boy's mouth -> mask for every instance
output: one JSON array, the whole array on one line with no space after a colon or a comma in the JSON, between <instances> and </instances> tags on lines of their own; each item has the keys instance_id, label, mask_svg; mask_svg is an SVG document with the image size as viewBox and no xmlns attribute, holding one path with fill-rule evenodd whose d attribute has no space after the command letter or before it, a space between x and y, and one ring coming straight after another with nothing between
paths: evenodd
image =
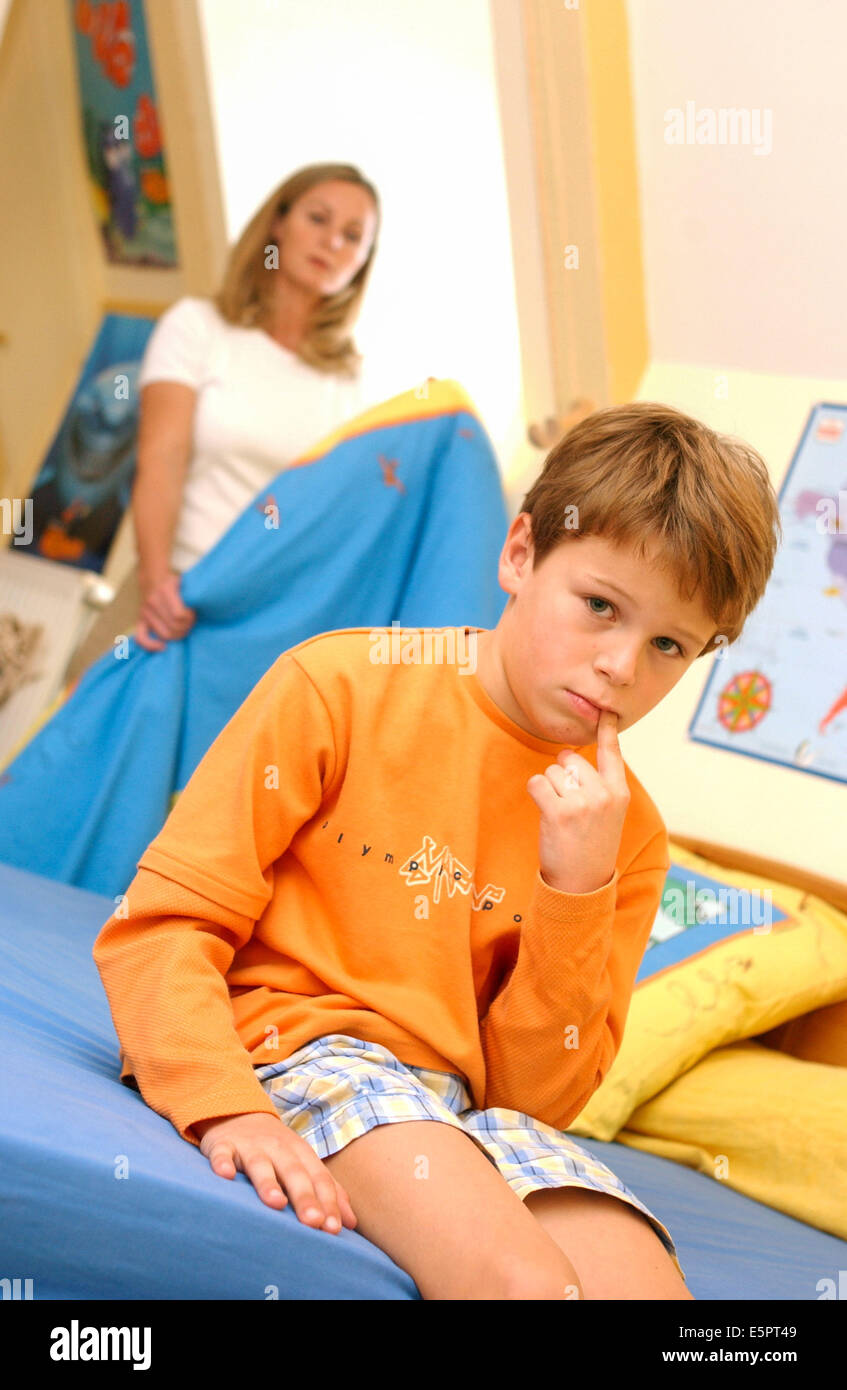
<instances>
[{"instance_id":1,"label":"boy's mouth","mask_svg":"<svg viewBox=\"0 0 847 1390\"><path fill-rule=\"evenodd\" d=\"M565 693L570 696L577 710L588 717L599 718L601 712L610 707L603 705L599 705L576 692L565 687Z\"/></svg>"}]
</instances>

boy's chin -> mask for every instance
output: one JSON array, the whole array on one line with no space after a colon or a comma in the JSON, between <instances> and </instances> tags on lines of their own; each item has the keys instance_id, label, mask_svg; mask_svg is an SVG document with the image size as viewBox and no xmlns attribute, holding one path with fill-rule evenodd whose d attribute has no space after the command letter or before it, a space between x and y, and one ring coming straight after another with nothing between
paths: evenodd
<instances>
[{"instance_id":1,"label":"boy's chin","mask_svg":"<svg viewBox=\"0 0 847 1390\"><path fill-rule=\"evenodd\" d=\"M577 721L564 721L560 720L550 720L544 727L535 729L536 737L559 745L563 748L571 748L576 749L588 746L596 742L597 736L596 726L593 730L588 722L584 726Z\"/></svg>"}]
</instances>

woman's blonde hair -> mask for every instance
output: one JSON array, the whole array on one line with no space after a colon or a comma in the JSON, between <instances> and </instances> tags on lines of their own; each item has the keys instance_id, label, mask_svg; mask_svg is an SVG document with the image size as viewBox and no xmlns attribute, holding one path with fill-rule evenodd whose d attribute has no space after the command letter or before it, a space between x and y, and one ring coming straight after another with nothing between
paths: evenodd
<instances>
[{"instance_id":1,"label":"woman's blonde hair","mask_svg":"<svg viewBox=\"0 0 847 1390\"><path fill-rule=\"evenodd\" d=\"M314 312L303 339L295 350L300 358L318 371L356 377L362 360L356 348L350 331L358 316L376 250L380 226L380 202L376 190L354 165L323 163L305 166L291 175L273 191L255 213L232 249L220 288L212 299L221 315L228 323L248 327L260 325L267 311L271 282L267 265L268 248L274 245L272 224L277 214L285 215L298 199L316 185L331 180L342 180L363 187L371 194L376 208L377 224L369 255L348 285L335 294L325 296Z\"/></svg>"},{"instance_id":2,"label":"woman's blonde hair","mask_svg":"<svg viewBox=\"0 0 847 1390\"><path fill-rule=\"evenodd\" d=\"M680 594L690 601L698 591L718 630L698 656L736 640L766 589L782 534L778 503L763 458L745 442L713 431L704 424L664 404L645 402L608 407L588 416L567 432L548 454L541 473L525 497L520 511L530 513L535 569L555 547L592 533L634 546L642 558L655 543L676 576Z\"/></svg>"}]
</instances>

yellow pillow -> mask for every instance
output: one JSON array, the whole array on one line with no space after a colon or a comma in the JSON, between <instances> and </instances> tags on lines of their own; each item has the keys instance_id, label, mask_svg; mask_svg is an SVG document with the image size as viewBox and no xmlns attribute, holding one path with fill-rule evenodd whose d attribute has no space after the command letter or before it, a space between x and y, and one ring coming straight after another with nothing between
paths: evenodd
<instances>
[{"instance_id":1,"label":"yellow pillow","mask_svg":"<svg viewBox=\"0 0 847 1390\"><path fill-rule=\"evenodd\" d=\"M632 1114L616 1142L688 1165L752 1198L847 1240L847 1205L844 1194L844 1136L847 1131L847 1073L843 1068L789 1057L747 1039L715 1051Z\"/></svg>"},{"instance_id":2,"label":"yellow pillow","mask_svg":"<svg viewBox=\"0 0 847 1390\"><path fill-rule=\"evenodd\" d=\"M611 1142L633 1111L695 1065L711 1050L761 1033L790 1019L847 998L847 915L817 897L774 880L725 868L670 842L671 865L653 933L638 974L620 1050L600 1086L568 1129L575 1135Z\"/></svg>"}]
</instances>

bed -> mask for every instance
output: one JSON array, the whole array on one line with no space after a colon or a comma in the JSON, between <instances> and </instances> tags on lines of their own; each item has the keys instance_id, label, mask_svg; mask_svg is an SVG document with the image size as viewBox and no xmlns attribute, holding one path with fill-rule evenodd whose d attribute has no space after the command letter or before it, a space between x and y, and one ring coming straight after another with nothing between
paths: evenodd
<instances>
[{"instance_id":1,"label":"bed","mask_svg":"<svg viewBox=\"0 0 847 1390\"><path fill-rule=\"evenodd\" d=\"M3 1174L0 1267L5 1278L30 1279L35 1300L266 1300L413 1300L420 1296L411 1278L358 1232L345 1230L337 1236L305 1228L289 1208L279 1213L264 1206L243 1174L228 1182L213 1174L204 1156L119 1079L118 1044L90 948L114 905L109 897L0 863L0 1107L0 1162ZM620 1143L581 1138L579 1142L602 1159L659 1215L673 1234L692 1294L699 1300L814 1300L821 1297L822 1282L847 1267L847 1242L729 1188L693 1168Z\"/></svg>"}]
</instances>

